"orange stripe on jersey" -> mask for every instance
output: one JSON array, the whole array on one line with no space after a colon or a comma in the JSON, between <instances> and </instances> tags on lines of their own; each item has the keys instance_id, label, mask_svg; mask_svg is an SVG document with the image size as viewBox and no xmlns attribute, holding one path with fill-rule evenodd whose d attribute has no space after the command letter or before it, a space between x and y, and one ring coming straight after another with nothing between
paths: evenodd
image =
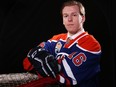
<instances>
[{"instance_id":1,"label":"orange stripe on jersey","mask_svg":"<svg viewBox=\"0 0 116 87\"><path fill-rule=\"evenodd\" d=\"M63 33L61 34L55 35L49 40L53 41L51 40L57 40L61 39L65 40L67 36L67 33Z\"/></svg>"},{"instance_id":2,"label":"orange stripe on jersey","mask_svg":"<svg viewBox=\"0 0 116 87\"><path fill-rule=\"evenodd\" d=\"M78 45L87 50L96 52L101 50L101 47L98 41L91 35L87 35L83 37L78 40Z\"/></svg>"}]
</instances>

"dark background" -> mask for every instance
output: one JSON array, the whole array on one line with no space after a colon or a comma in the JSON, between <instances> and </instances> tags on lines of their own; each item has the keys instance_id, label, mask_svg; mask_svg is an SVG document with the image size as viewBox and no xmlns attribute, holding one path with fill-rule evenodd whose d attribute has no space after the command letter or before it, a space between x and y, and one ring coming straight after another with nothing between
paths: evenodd
<instances>
[{"instance_id":1,"label":"dark background","mask_svg":"<svg viewBox=\"0 0 116 87\"><path fill-rule=\"evenodd\" d=\"M45 41L50 38L55 34L61 33L62 32L66 32L63 25L62 24L62 19L60 13L60 9L62 2L67 1L65 0L0 0L0 73L11 73L24 72L24 70L22 64L23 59L25 58L28 52L32 47L37 46L40 42ZM114 33L111 23L112 12L111 7L112 9L112 1L110 0L78 0L80 1L84 4L86 11L86 21L84 26L85 30L94 35L95 37L100 43L102 47L101 69L100 80L101 87L114 87L115 75L114 71L115 67L114 63L115 59L114 52L115 44L115 40L113 35Z\"/></svg>"}]
</instances>

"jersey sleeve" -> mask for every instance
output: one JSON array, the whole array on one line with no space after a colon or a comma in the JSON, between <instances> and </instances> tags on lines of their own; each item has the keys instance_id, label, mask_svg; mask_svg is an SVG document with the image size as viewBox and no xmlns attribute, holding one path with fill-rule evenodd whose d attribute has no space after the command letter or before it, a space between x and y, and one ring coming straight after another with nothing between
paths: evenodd
<instances>
[{"instance_id":1,"label":"jersey sleeve","mask_svg":"<svg viewBox=\"0 0 116 87\"><path fill-rule=\"evenodd\" d=\"M84 49L92 52L97 52L101 51L101 46L99 42L91 35L89 35L85 36L85 37L80 39L79 41L78 39L78 45Z\"/></svg>"}]
</instances>

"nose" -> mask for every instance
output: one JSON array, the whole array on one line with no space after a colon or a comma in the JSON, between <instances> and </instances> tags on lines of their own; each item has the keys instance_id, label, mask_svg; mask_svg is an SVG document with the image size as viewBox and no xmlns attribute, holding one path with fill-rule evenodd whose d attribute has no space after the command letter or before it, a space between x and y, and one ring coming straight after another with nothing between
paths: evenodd
<instances>
[{"instance_id":1,"label":"nose","mask_svg":"<svg viewBox=\"0 0 116 87\"><path fill-rule=\"evenodd\" d=\"M68 18L69 23L71 20L72 22L72 17L70 15Z\"/></svg>"}]
</instances>

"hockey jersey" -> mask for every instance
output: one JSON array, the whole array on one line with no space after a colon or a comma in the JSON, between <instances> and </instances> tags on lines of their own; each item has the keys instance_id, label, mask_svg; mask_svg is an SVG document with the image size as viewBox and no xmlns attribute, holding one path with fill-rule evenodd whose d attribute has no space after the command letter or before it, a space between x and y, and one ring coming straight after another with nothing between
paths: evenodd
<instances>
[{"instance_id":1,"label":"hockey jersey","mask_svg":"<svg viewBox=\"0 0 116 87\"><path fill-rule=\"evenodd\" d=\"M92 86L92 78L96 76L100 71L100 61L101 51L101 47L99 43L92 35L88 34L88 32L84 32L75 37L70 39L66 33L59 34L54 36L46 42L44 43L43 47L47 50L52 54L53 54L58 61L58 62L61 66L61 71L57 78L58 79L60 83L68 85L74 85L79 84L83 86L80 86L81 87L96 87L98 86ZM91 84L85 83L91 80ZM83 85L84 84L83 83L86 84L86 85L87 86ZM88 84L88 86L87 85Z\"/></svg>"}]
</instances>

